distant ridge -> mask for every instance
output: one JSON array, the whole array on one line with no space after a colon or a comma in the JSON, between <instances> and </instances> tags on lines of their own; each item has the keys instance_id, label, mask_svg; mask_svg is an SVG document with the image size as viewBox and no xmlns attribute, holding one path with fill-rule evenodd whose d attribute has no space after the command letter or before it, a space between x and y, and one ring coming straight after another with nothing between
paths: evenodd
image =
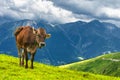
<instances>
[{"instance_id":1,"label":"distant ridge","mask_svg":"<svg viewBox=\"0 0 120 80\"><path fill-rule=\"evenodd\" d=\"M82 71L94 73L105 75L113 76L120 77L120 52L116 53L107 54L94 58L93 58L79 62L74 63L66 65L60 66L62 68L73 70L78 71Z\"/></svg>"}]
</instances>

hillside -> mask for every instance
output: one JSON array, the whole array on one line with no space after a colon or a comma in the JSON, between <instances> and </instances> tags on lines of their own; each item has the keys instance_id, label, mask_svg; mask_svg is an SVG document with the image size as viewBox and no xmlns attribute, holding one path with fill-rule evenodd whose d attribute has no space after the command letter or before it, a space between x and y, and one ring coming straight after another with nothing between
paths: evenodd
<instances>
[{"instance_id":1,"label":"hillside","mask_svg":"<svg viewBox=\"0 0 120 80\"><path fill-rule=\"evenodd\" d=\"M34 65L35 66L34 69L26 69L23 67L18 66L18 58L17 58L3 54L0 54L0 80L120 80L119 78L104 76L91 74L86 72L87 73L83 72L79 72L67 70L56 67L46 65L35 62Z\"/></svg>"},{"instance_id":2,"label":"hillside","mask_svg":"<svg viewBox=\"0 0 120 80\"><path fill-rule=\"evenodd\" d=\"M70 64L61 66L60 67L67 69L78 71L92 72L93 73L101 74L113 76L120 76L120 53L110 53L112 54L107 54L94 58L86 60L83 61Z\"/></svg>"}]
</instances>

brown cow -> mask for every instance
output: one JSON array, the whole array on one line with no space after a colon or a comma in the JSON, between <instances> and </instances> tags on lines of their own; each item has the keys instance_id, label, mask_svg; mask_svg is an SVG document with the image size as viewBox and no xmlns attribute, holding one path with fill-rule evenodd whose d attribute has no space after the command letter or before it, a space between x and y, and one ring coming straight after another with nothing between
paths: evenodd
<instances>
[{"instance_id":1,"label":"brown cow","mask_svg":"<svg viewBox=\"0 0 120 80\"><path fill-rule=\"evenodd\" d=\"M24 64L24 58L25 56L26 63L25 68L28 68L28 57L27 53L29 52L31 56L31 67L33 70L33 64L34 56L36 52L37 48L43 48L41 47L45 46L45 42L44 42L46 38L49 38L50 36L50 34L46 34L46 33L45 29L41 28L35 29L29 26L22 26L24 27L20 27L16 30L14 34L15 36L16 41L16 45L18 49L18 55L20 59L20 64L19 62L20 66L23 66ZM22 61L21 59L22 57Z\"/></svg>"}]
</instances>

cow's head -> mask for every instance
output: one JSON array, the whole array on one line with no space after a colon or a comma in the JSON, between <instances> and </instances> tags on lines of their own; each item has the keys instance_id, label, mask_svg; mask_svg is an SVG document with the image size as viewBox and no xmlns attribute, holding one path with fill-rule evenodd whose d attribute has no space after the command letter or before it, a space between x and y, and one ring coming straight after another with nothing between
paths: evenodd
<instances>
[{"instance_id":1,"label":"cow's head","mask_svg":"<svg viewBox=\"0 0 120 80\"><path fill-rule=\"evenodd\" d=\"M46 45L45 43L45 39L52 37L51 36L51 35L46 33L45 29L41 28L38 28L36 31L36 41L39 45L39 49L40 48Z\"/></svg>"}]
</instances>

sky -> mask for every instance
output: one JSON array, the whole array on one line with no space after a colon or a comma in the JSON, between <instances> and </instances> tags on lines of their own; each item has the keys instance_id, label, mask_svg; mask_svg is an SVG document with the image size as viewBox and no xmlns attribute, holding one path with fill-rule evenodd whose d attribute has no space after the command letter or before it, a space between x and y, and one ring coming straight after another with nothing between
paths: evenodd
<instances>
[{"instance_id":1,"label":"sky","mask_svg":"<svg viewBox=\"0 0 120 80\"><path fill-rule=\"evenodd\" d=\"M118 26L120 26L120 0L0 0L0 19L2 16L2 18L6 17L11 18L17 20L27 19L36 20L45 20L52 23L66 23L78 21L85 21L87 22L92 20L97 19L101 21L110 22L116 24Z\"/></svg>"}]
</instances>

